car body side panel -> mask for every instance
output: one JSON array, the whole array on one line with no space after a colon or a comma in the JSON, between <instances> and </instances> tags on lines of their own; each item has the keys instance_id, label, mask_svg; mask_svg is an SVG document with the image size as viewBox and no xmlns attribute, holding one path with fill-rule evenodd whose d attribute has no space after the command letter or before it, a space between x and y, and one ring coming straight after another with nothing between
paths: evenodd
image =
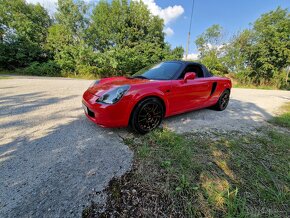
<instances>
[{"instance_id":1,"label":"car body side panel","mask_svg":"<svg viewBox=\"0 0 290 218\"><path fill-rule=\"evenodd\" d=\"M220 96L225 89L231 89L231 80L219 77L208 77L206 78L198 78L188 82L184 88L184 81L180 80L173 81L172 90L168 99L169 109L167 116L170 116L181 113L194 110L212 106L216 104ZM213 93L211 93L214 83L217 83Z\"/></svg>"},{"instance_id":2,"label":"car body side panel","mask_svg":"<svg viewBox=\"0 0 290 218\"><path fill-rule=\"evenodd\" d=\"M210 95L205 101L205 105L204 103L203 107L208 107L212 106L216 104L220 96L224 91L224 90L228 89L230 90L232 86L230 79L225 78L221 77L208 77L207 79L209 82L211 92L213 88L213 92ZM216 85L215 88L213 87L215 82Z\"/></svg>"},{"instance_id":3,"label":"car body side panel","mask_svg":"<svg viewBox=\"0 0 290 218\"><path fill-rule=\"evenodd\" d=\"M184 80L176 80L172 81L172 87L169 98L169 104L171 105L170 110L170 115L173 114L181 113L185 111L192 110L198 107L203 105L206 99L210 94L210 90L209 81L203 78L201 79L188 80L186 83Z\"/></svg>"}]
</instances>

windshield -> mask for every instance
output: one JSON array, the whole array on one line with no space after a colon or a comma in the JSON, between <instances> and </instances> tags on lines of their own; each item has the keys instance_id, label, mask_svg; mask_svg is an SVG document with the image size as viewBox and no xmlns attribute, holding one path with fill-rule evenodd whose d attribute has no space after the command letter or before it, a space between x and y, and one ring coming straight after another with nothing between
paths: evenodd
<instances>
[{"instance_id":1,"label":"windshield","mask_svg":"<svg viewBox=\"0 0 290 218\"><path fill-rule=\"evenodd\" d=\"M179 69L180 69L181 65L180 63L172 62L162 62L158 64L153 66L144 68L139 71L132 76L136 78L141 78L153 80L169 80L173 78L173 77Z\"/></svg>"}]
</instances>

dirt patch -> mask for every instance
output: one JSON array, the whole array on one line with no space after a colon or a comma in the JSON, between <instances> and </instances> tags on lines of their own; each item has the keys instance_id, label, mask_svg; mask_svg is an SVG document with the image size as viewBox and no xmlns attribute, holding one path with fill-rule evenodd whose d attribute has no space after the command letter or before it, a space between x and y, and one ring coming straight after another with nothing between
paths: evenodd
<instances>
[{"instance_id":1,"label":"dirt patch","mask_svg":"<svg viewBox=\"0 0 290 218\"><path fill-rule=\"evenodd\" d=\"M137 182L135 177L136 173L135 174L136 169L134 169L128 173L127 173L120 178L115 178L111 180L105 192L109 193L107 199L106 205L92 204L92 206L83 211L83 218L96 217L148 217L154 215L160 217L168 217L168 215L175 217L180 217L180 213L171 208L173 203L170 197L158 190L151 187L147 184Z\"/></svg>"}]
</instances>

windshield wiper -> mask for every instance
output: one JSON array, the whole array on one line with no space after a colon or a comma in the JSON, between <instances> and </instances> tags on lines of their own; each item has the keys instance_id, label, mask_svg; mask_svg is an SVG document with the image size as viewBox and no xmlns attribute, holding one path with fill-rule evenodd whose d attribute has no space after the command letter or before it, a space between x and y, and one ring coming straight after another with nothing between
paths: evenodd
<instances>
[{"instance_id":1,"label":"windshield wiper","mask_svg":"<svg viewBox=\"0 0 290 218\"><path fill-rule=\"evenodd\" d=\"M149 79L147 77L140 75L136 76L133 76L133 78L147 79Z\"/></svg>"}]
</instances>

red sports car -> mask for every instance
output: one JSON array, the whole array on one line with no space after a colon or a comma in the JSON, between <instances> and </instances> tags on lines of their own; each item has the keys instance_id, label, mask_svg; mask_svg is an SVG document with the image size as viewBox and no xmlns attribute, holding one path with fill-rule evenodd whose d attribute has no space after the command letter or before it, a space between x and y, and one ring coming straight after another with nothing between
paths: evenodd
<instances>
[{"instance_id":1,"label":"red sports car","mask_svg":"<svg viewBox=\"0 0 290 218\"><path fill-rule=\"evenodd\" d=\"M148 132L159 126L163 118L193 110L209 107L213 107L220 111L224 110L228 104L232 85L230 79L221 77L213 76L204 65L198 63L182 61L166 61L153 66L153 67L143 69L131 77L119 77L105 78L94 82L83 95L83 106L87 117L92 121L104 127L121 127L130 126L136 131L143 134Z\"/></svg>"}]
</instances>

